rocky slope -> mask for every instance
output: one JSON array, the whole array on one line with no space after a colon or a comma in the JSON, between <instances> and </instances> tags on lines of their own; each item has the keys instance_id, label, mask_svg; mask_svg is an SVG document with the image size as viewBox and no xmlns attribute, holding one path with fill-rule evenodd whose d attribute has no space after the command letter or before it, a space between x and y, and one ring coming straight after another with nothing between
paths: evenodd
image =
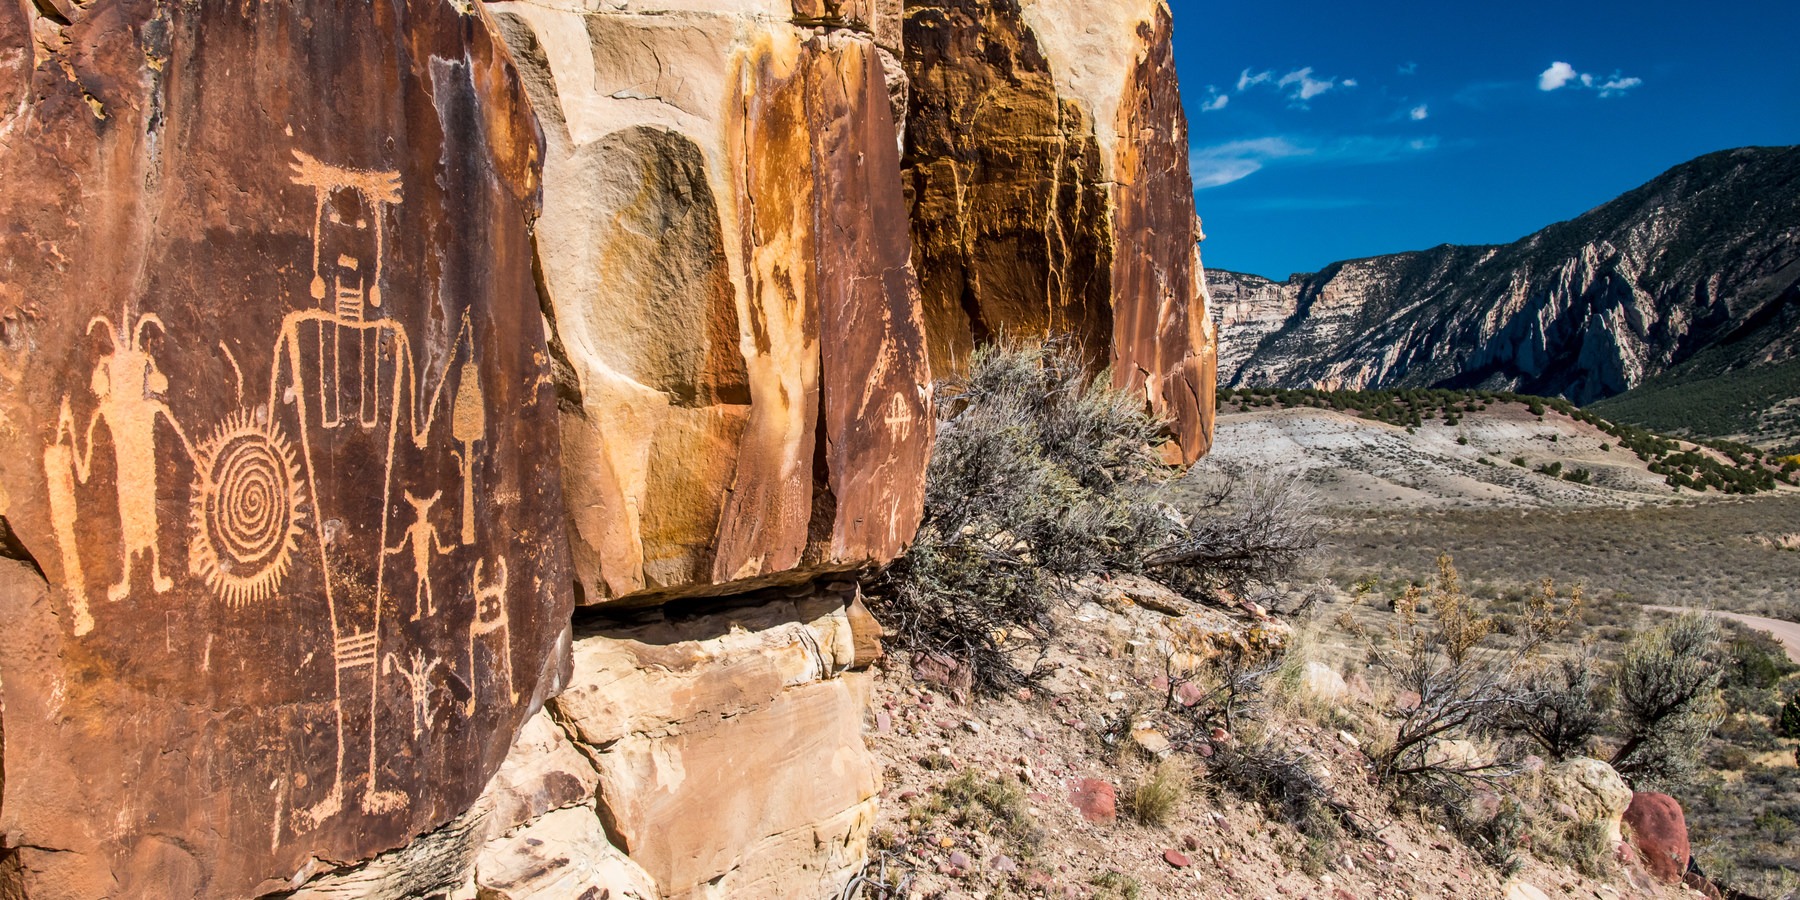
<instances>
[{"instance_id":1,"label":"rocky slope","mask_svg":"<svg viewBox=\"0 0 1800 900\"><path fill-rule=\"evenodd\" d=\"M934 257L916 269L901 154L907 91L903 57L992 76L985 56L944 55L905 28L898 0L631 0L601 5L380 0L351 9L311 1L247 9L129 0L0 4L0 327L0 897L12 898L415 897L834 897L864 861L882 773L861 735L880 628L862 607L854 575L890 560L913 538L933 435L929 321L918 283L942 276ZM1050 107L1087 122L1098 241L1066 262L1106 276L1083 339L1113 351L1177 424L1184 455L1204 453L1211 431L1212 348L1186 190L1168 6L1042 1L1044 46L1022 37ZM933 225L977 234L1011 213L1006 204L939 211ZM1005 160L1013 127L1003 122L958 145L977 157ZM1024 184L1008 203L1053 209L1052 180ZM963 5L972 20L1019 18L1003 3Z\"/></svg>"},{"instance_id":2,"label":"rocky slope","mask_svg":"<svg viewBox=\"0 0 1800 900\"><path fill-rule=\"evenodd\" d=\"M1582 404L1619 394L1716 348L1731 348L1712 365L1719 371L1757 367L1790 359L1800 347L1793 324L1800 319L1800 147L1727 150L1691 161L1599 208L1505 246L1451 246L1344 262L1279 283L1248 275L1213 272L1210 277L1222 333L1221 384L1359 389L1416 386L1477 387L1562 396Z\"/></svg>"}]
</instances>

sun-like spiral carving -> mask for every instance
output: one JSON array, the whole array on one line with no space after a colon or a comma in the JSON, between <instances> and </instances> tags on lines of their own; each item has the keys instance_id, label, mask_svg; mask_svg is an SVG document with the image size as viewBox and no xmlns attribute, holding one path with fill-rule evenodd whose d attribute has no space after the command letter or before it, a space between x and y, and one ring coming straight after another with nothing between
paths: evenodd
<instances>
[{"instance_id":1,"label":"sun-like spiral carving","mask_svg":"<svg viewBox=\"0 0 1800 900\"><path fill-rule=\"evenodd\" d=\"M229 416L198 450L199 465L192 503L193 544L190 550L191 568L233 607L263 600L273 593L287 573L301 530L304 498L297 459L288 441L273 425L258 425L246 411Z\"/></svg>"}]
</instances>

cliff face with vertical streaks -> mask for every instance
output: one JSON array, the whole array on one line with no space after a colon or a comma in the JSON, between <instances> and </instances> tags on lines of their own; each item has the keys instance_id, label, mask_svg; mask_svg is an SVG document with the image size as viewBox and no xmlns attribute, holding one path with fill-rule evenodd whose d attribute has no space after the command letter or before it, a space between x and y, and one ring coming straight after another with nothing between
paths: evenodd
<instances>
[{"instance_id":1,"label":"cliff face with vertical streaks","mask_svg":"<svg viewBox=\"0 0 1800 900\"><path fill-rule=\"evenodd\" d=\"M905 4L906 72L910 83L905 175L912 207L914 261L920 276L934 371L955 374L975 345L1005 336L1070 334L1098 365L1111 365L1117 385L1143 394L1146 403L1174 420L1186 459L1195 459L1210 446L1214 340L1195 243L1199 237L1186 162L1187 128L1170 48L1172 24L1169 8L1160 2L930 0Z\"/></svg>"},{"instance_id":2,"label":"cliff face with vertical streaks","mask_svg":"<svg viewBox=\"0 0 1800 900\"><path fill-rule=\"evenodd\" d=\"M675 0L234 4L45 0L0 11L0 465L0 897L619 898L836 896L866 859L881 774L860 733L882 629L862 606L857 576L902 554L917 527L933 434L933 360L952 374L975 342L1006 332L1069 332L1171 422L1190 460L1210 443L1212 358L1166 5L1046 1L913 9L896 0Z\"/></svg>"}]
</instances>

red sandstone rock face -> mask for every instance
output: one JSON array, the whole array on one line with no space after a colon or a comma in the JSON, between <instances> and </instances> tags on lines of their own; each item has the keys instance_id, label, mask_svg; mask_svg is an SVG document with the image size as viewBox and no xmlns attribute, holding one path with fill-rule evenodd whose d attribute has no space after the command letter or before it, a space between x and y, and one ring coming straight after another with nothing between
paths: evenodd
<instances>
[{"instance_id":1,"label":"red sandstone rock face","mask_svg":"<svg viewBox=\"0 0 1800 900\"><path fill-rule=\"evenodd\" d=\"M959 371L973 346L1003 335L1071 333L1098 364L1112 365L1116 386L1141 394L1149 408L1172 419L1185 461L1192 462L1211 446L1216 347L1198 255L1185 123L1172 59L1170 9L1158 0L916 0L906 4L905 63L911 86L905 166L912 207L915 264L921 279L934 368L941 376Z\"/></svg>"},{"instance_id":2,"label":"red sandstone rock face","mask_svg":"<svg viewBox=\"0 0 1800 900\"><path fill-rule=\"evenodd\" d=\"M1158 4L1154 22L1141 23L1136 31L1145 48L1132 70L1121 106L1115 174L1116 227L1124 252L1115 253L1112 266L1115 312L1113 356L1115 388L1144 387L1153 406L1174 420L1186 463L1191 463L1210 448L1216 395L1216 338L1199 259L1188 157L1188 132L1173 60L1170 10Z\"/></svg>"},{"instance_id":3,"label":"red sandstone rock face","mask_svg":"<svg viewBox=\"0 0 1800 900\"><path fill-rule=\"evenodd\" d=\"M1635 793L1623 817L1624 824L1629 827L1631 839L1650 873L1665 884L1680 884L1687 870L1690 856L1690 845L1683 811L1678 801L1668 795L1659 793Z\"/></svg>"},{"instance_id":4,"label":"red sandstone rock face","mask_svg":"<svg viewBox=\"0 0 1800 900\"><path fill-rule=\"evenodd\" d=\"M355 860L398 845L464 811L502 761L523 720L564 681L570 606L553 392L526 227L537 201L539 138L520 85L482 18L436 0L345 6L308 3L178 5L105 0L69 8L69 25L0 4L0 301L0 509L26 562L0 566L0 671L6 719L0 845L18 848L10 878L31 897L237 897L286 885L320 859Z\"/></svg>"}]
</instances>

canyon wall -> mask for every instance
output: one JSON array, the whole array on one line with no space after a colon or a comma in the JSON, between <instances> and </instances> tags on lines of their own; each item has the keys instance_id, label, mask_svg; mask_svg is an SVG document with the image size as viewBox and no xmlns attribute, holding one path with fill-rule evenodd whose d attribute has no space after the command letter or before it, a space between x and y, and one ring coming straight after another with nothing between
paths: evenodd
<instances>
[{"instance_id":1,"label":"canyon wall","mask_svg":"<svg viewBox=\"0 0 1800 900\"><path fill-rule=\"evenodd\" d=\"M1554 224L1507 246L1442 246L1338 263L1277 283L1249 275L1213 273L1230 360L1220 369L1226 385L1343 389L1438 387L1510 390L1565 398L1581 405L1626 392L1664 374L1695 380L1744 374L1800 356L1794 324L1800 321L1800 148L1731 149L1692 160L1570 221Z\"/></svg>"},{"instance_id":2,"label":"canyon wall","mask_svg":"<svg viewBox=\"0 0 1800 900\"><path fill-rule=\"evenodd\" d=\"M1160 0L1102 3L1085 0L909 0L905 5L905 69L910 82L904 174L912 208L913 254L920 275L934 370L942 376L958 372L975 345L1007 335L1069 334L1096 364L1111 366L1115 386L1143 394L1147 405L1173 419L1185 460L1192 462L1210 446L1216 347L1196 245L1199 235L1187 162L1187 129L1172 56L1170 8Z\"/></svg>"},{"instance_id":3,"label":"canyon wall","mask_svg":"<svg viewBox=\"0 0 1800 900\"><path fill-rule=\"evenodd\" d=\"M1212 356L1165 5L969 6L961 15L1020 23L1010 37L1054 118L1057 163L1046 170L1007 147L1044 123L992 122L955 152L987 159L998 192L989 204L937 210L905 134L946 141L945 122L919 114L943 82L995 79L988 52L945 55L898 0L463 4L433 0L258 5L49 0L0 6L0 286L0 897L421 897L834 897L865 860L881 774L860 733L882 629L862 607L856 576L901 554L917 526L933 433L932 354L1007 330L1071 331L1175 424L1188 459L1210 443ZM942 227L997 234L1014 215L1058 249L990 302L1036 286L1062 308L941 327L928 290L964 263L913 240ZM906 75L916 57L931 60L922 107ZM1032 174L1006 187L1008 158ZM956 252L992 256L987 238Z\"/></svg>"}]
</instances>

